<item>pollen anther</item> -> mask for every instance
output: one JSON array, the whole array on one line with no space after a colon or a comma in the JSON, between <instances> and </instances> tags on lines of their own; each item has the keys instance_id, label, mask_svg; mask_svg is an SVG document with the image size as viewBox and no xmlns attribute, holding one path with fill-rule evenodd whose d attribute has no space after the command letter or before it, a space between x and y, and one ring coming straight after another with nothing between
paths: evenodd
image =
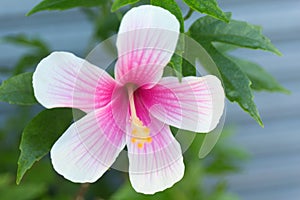
<instances>
[{"instance_id":1,"label":"pollen anther","mask_svg":"<svg viewBox=\"0 0 300 200\"><path fill-rule=\"evenodd\" d=\"M150 135L150 129L146 126L143 123L137 116L134 100L134 86L131 84L127 85L130 107L131 116L129 121L131 124L131 132L132 136L131 141L133 143L137 143L137 147L139 148L143 148L145 143L149 143L152 142L152 139Z\"/></svg>"}]
</instances>

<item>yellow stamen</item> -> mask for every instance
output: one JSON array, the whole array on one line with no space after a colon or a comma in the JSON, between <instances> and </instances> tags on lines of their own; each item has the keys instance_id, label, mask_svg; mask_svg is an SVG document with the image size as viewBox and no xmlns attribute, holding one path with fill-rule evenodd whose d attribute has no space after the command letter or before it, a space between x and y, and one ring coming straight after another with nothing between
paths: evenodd
<instances>
[{"instance_id":1,"label":"yellow stamen","mask_svg":"<svg viewBox=\"0 0 300 200\"><path fill-rule=\"evenodd\" d=\"M152 142L152 139L150 135L150 129L146 126L144 126L143 122L137 117L135 105L134 100L134 85L130 84L127 85L130 107L131 117L130 121L131 125L131 132L132 136L131 141L133 143L137 143L137 147L139 148L143 148L144 147L144 143L148 143Z\"/></svg>"},{"instance_id":2,"label":"yellow stamen","mask_svg":"<svg viewBox=\"0 0 300 200\"><path fill-rule=\"evenodd\" d=\"M138 148L143 148L143 146L144 144L142 143L138 143Z\"/></svg>"},{"instance_id":3,"label":"yellow stamen","mask_svg":"<svg viewBox=\"0 0 300 200\"><path fill-rule=\"evenodd\" d=\"M131 142L134 143L136 142L136 138L132 137L134 138L131 138Z\"/></svg>"}]
</instances>

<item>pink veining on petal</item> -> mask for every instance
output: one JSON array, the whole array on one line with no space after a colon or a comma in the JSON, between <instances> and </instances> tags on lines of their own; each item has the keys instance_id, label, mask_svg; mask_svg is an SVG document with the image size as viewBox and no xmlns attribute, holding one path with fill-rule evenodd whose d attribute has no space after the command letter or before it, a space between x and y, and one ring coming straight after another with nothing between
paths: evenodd
<instances>
[{"instance_id":1,"label":"pink veining on petal","mask_svg":"<svg viewBox=\"0 0 300 200\"><path fill-rule=\"evenodd\" d=\"M93 182L102 176L108 168L112 165L119 153L125 147L126 135L124 129L120 127L125 127L126 119L128 115L128 104L121 103L124 101L122 90L120 89L114 92L119 93L114 100L107 105L88 114L81 119L75 122L61 137L54 145L51 151L51 158L55 170L66 178L74 182ZM118 106L119 112L114 113Z\"/></svg>"},{"instance_id":2,"label":"pink veining on petal","mask_svg":"<svg viewBox=\"0 0 300 200\"><path fill-rule=\"evenodd\" d=\"M118 57L119 57L115 67L115 76L117 81L124 85L125 84L130 82L140 86L147 84L155 84L160 80L164 68L170 60L175 50L179 33L179 24L176 18L172 14L165 10L157 7L150 7L144 6L137 9L131 9L123 18L118 35L117 41Z\"/></svg>"},{"instance_id":3,"label":"pink veining on petal","mask_svg":"<svg viewBox=\"0 0 300 200\"><path fill-rule=\"evenodd\" d=\"M39 63L37 68L33 75L33 85L35 96L40 103L47 108L60 107L68 107L77 108L82 110L88 112L106 105L110 102L112 93L116 84L115 80L103 70L72 54L67 52L54 52L45 58ZM95 103L95 95L97 97Z\"/></svg>"},{"instance_id":4,"label":"pink veining on petal","mask_svg":"<svg viewBox=\"0 0 300 200\"><path fill-rule=\"evenodd\" d=\"M162 121L173 126L180 128L198 132L207 132L213 129L218 122L222 114L224 105L224 92L220 82L214 75L201 78L193 77L183 77L181 84L176 77L165 77L156 85L150 89L140 88L137 92L137 94L144 103L145 107L150 110L150 113L157 118Z\"/></svg>"},{"instance_id":5,"label":"pink veining on petal","mask_svg":"<svg viewBox=\"0 0 300 200\"><path fill-rule=\"evenodd\" d=\"M172 135L169 127L156 119L152 119L150 126L149 125L150 130L155 131L152 134L152 139L151 143L144 145L142 149L138 147L133 143L127 142L129 161L129 172L130 178L132 185L137 192L141 192L147 194L152 194L170 187L177 182L183 177L184 171L184 167L181 149L179 144ZM161 127L160 129L156 129L155 127Z\"/></svg>"}]
</instances>

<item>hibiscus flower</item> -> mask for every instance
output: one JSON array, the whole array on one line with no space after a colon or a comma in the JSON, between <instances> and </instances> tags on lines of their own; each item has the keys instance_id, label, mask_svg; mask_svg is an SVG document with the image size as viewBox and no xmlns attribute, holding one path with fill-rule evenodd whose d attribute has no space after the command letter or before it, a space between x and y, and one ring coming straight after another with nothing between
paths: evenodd
<instances>
[{"instance_id":1,"label":"hibiscus flower","mask_svg":"<svg viewBox=\"0 0 300 200\"><path fill-rule=\"evenodd\" d=\"M120 25L117 41L118 57L115 67L115 80L108 73L85 60L67 52L53 52L39 63L33 75L33 86L36 99L46 108L64 107L77 108L87 113L84 117L72 124L56 142L51 150L51 159L54 169L68 180L79 183L96 182L112 165L121 151L127 146L129 162L129 177L133 187L139 193L152 194L170 187L180 180L184 174L184 164L180 145L170 131L170 125L182 129L198 132L208 132L215 128L223 112L224 106L224 92L220 81L217 77L210 75L202 77L184 77L180 83L176 77L162 77L164 68L170 60L175 50L179 34L179 21L168 11L159 7L146 5L134 8L125 14Z\"/></svg>"}]
</instances>

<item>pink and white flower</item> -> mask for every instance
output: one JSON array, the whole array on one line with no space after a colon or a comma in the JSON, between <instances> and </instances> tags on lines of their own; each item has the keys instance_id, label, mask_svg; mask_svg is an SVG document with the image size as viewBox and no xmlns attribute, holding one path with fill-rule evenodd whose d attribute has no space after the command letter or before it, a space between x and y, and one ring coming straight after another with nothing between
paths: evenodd
<instances>
[{"instance_id":1,"label":"pink and white flower","mask_svg":"<svg viewBox=\"0 0 300 200\"><path fill-rule=\"evenodd\" d=\"M103 70L80 58L68 52L54 52L40 62L33 76L33 86L36 99L46 108L63 107L77 108L87 113L84 117L72 124L58 140L51 149L51 158L54 169L60 174L71 181L80 183L89 182L94 182L100 178L114 162L121 151L127 146L129 161L129 176L133 187L137 192L152 194L170 187L181 179L184 174L184 166L181 147L172 134L169 125L182 129L198 132L208 132L215 128L223 112L224 104L224 91L219 79L211 75L200 77L184 77L180 83L176 77L162 77L164 68L170 60L175 50L179 34L179 21L168 11L159 7L151 6L141 6L132 9L125 15L121 23L117 40L118 58L115 68L115 80Z\"/></svg>"}]
</instances>

